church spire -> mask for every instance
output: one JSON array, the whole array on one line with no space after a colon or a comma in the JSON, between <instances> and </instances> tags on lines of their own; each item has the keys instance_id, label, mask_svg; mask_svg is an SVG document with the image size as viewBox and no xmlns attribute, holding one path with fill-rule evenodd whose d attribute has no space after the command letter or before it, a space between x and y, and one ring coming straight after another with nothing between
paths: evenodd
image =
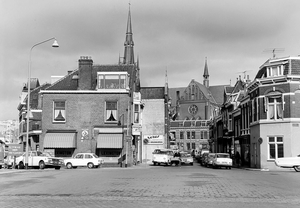
<instances>
[{"instance_id":1,"label":"church spire","mask_svg":"<svg viewBox=\"0 0 300 208\"><path fill-rule=\"evenodd\" d=\"M130 3L129 5L129 9L127 25L126 35L126 39L124 43L125 48L124 53L123 65L124 64L134 64L134 54L133 45L134 47L133 36L132 29L131 20Z\"/></svg>"},{"instance_id":2,"label":"church spire","mask_svg":"<svg viewBox=\"0 0 300 208\"><path fill-rule=\"evenodd\" d=\"M209 86L209 76L207 62L207 56L205 59L205 64L203 78L204 78L203 81L203 85L208 88Z\"/></svg>"}]
</instances>

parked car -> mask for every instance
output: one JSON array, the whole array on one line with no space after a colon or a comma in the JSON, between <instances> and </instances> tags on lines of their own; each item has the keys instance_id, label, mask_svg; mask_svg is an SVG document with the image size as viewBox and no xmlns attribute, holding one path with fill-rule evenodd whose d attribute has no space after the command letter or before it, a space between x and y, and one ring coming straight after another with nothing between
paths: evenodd
<instances>
[{"instance_id":1,"label":"parked car","mask_svg":"<svg viewBox=\"0 0 300 208\"><path fill-rule=\"evenodd\" d=\"M4 157L4 167L8 169L9 169L14 167L14 156L13 156L8 155Z\"/></svg>"},{"instance_id":2,"label":"parked car","mask_svg":"<svg viewBox=\"0 0 300 208\"><path fill-rule=\"evenodd\" d=\"M34 151L29 151L28 154L28 167L36 168L37 167L41 169L48 168L54 168L57 170L59 170L64 163L63 164L63 159L61 158L51 156L48 152ZM16 158L16 168L20 169L24 169L25 165L26 152L24 154Z\"/></svg>"},{"instance_id":3,"label":"parked car","mask_svg":"<svg viewBox=\"0 0 300 208\"><path fill-rule=\"evenodd\" d=\"M64 159L64 163L67 168L69 169L76 168L80 166L82 167L86 166L90 169L95 167L97 168L104 164L104 160L93 153L78 153L73 157Z\"/></svg>"},{"instance_id":4,"label":"parked car","mask_svg":"<svg viewBox=\"0 0 300 208\"><path fill-rule=\"evenodd\" d=\"M298 157L289 157L277 158L275 161L276 166L283 168L295 168L293 169L297 172L300 172L300 155L296 156Z\"/></svg>"},{"instance_id":5,"label":"parked car","mask_svg":"<svg viewBox=\"0 0 300 208\"><path fill-rule=\"evenodd\" d=\"M227 153L217 153L213 156L212 163L212 167L214 168L218 168L225 167L227 169L231 169L232 165L232 159L231 159L229 154Z\"/></svg>"},{"instance_id":6,"label":"parked car","mask_svg":"<svg viewBox=\"0 0 300 208\"><path fill-rule=\"evenodd\" d=\"M153 165L161 165L159 164L171 165L171 160L173 157L173 150L169 149L155 149L152 154L152 159Z\"/></svg>"},{"instance_id":7,"label":"parked car","mask_svg":"<svg viewBox=\"0 0 300 208\"><path fill-rule=\"evenodd\" d=\"M208 153L207 157L206 158L204 163L206 167L211 167L212 166L214 157L216 153Z\"/></svg>"},{"instance_id":8,"label":"parked car","mask_svg":"<svg viewBox=\"0 0 300 208\"><path fill-rule=\"evenodd\" d=\"M200 149L202 150L198 151L196 155L195 156L195 157L197 161L197 162L201 164L203 154L205 153L209 153L210 151L207 149Z\"/></svg>"},{"instance_id":9,"label":"parked car","mask_svg":"<svg viewBox=\"0 0 300 208\"><path fill-rule=\"evenodd\" d=\"M181 164L186 164L193 165L193 157L191 156L192 155L186 152L182 152L180 153L181 155Z\"/></svg>"}]
</instances>

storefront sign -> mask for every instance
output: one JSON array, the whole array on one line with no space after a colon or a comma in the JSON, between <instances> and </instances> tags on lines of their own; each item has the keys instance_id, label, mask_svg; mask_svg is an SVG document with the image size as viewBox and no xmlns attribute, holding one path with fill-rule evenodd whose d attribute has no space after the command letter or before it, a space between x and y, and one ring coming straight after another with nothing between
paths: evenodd
<instances>
[{"instance_id":1,"label":"storefront sign","mask_svg":"<svg viewBox=\"0 0 300 208\"><path fill-rule=\"evenodd\" d=\"M144 141L146 139L148 140L148 144L163 144L164 142L164 136L162 135L145 135L144 137Z\"/></svg>"},{"instance_id":2,"label":"storefront sign","mask_svg":"<svg viewBox=\"0 0 300 208\"><path fill-rule=\"evenodd\" d=\"M81 139L83 140L84 139L88 139L89 138L89 134L88 129L82 129L82 131L81 135L82 135Z\"/></svg>"},{"instance_id":3,"label":"storefront sign","mask_svg":"<svg viewBox=\"0 0 300 208\"><path fill-rule=\"evenodd\" d=\"M21 144L7 144L8 146L8 155L11 156L19 156L23 154L24 153L23 150L23 145Z\"/></svg>"}]
</instances>

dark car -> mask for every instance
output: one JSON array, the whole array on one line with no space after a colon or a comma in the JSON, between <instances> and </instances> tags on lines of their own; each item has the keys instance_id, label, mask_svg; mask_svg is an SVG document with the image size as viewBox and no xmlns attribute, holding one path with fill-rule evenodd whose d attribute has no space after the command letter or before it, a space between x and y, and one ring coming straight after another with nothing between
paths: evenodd
<instances>
[{"instance_id":1,"label":"dark car","mask_svg":"<svg viewBox=\"0 0 300 208\"><path fill-rule=\"evenodd\" d=\"M204 162L205 165L204 166L208 167L212 167L214 158L216 154L217 153L209 153L206 158Z\"/></svg>"},{"instance_id":2,"label":"dark car","mask_svg":"<svg viewBox=\"0 0 300 208\"><path fill-rule=\"evenodd\" d=\"M209 153L203 153L203 154L200 161L201 166L206 166L207 157Z\"/></svg>"}]
</instances>

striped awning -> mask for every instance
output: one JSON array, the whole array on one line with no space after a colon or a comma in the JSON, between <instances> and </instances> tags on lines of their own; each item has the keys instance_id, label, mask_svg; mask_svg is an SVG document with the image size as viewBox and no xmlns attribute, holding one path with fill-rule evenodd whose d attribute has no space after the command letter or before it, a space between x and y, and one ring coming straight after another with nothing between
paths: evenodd
<instances>
[{"instance_id":1,"label":"striped awning","mask_svg":"<svg viewBox=\"0 0 300 208\"><path fill-rule=\"evenodd\" d=\"M76 133L46 133L44 140L44 148L76 148Z\"/></svg>"},{"instance_id":2,"label":"striped awning","mask_svg":"<svg viewBox=\"0 0 300 208\"><path fill-rule=\"evenodd\" d=\"M122 134L99 134L97 138L97 148L122 148Z\"/></svg>"}]
</instances>

